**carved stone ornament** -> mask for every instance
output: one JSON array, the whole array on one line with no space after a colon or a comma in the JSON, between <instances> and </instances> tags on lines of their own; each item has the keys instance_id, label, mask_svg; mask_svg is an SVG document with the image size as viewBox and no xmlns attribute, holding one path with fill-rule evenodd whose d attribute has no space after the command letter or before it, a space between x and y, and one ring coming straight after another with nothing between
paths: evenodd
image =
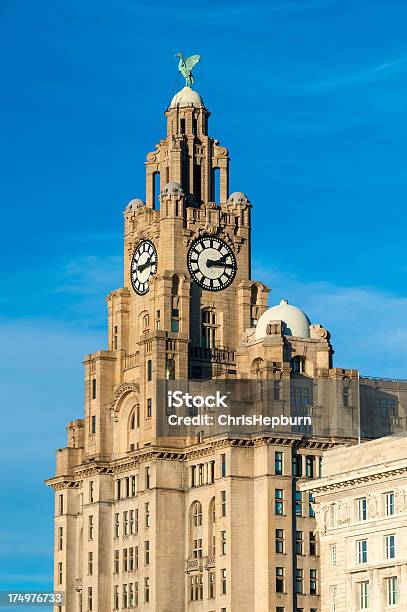
<instances>
[{"instance_id":1,"label":"carved stone ornament","mask_svg":"<svg viewBox=\"0 0 407 612\"><path fill-rule=\"evenodd\" d=\"M128 382L126 383L122 383L116 388L114 392L111 400L109 404L106 404L106 408L111 411L114 421L117 422L118 420L121 402L122 398L126 395L132 392L139 394L139 384L132 382Z\"/></svg>"},{"instance_id":2,"label":"carved stone ornament","mask_svg":"<svg viewBox=\"0 0 407 612\"><path fill-rule=\"evenodd\" d=\"M253 328L251 329L247 329L241 338L241 343L243 344L247 344L255 335L255 329Z\"/></svg>"},{"instance_id":3,"label":"carved stone ornament","mask_svg":"<svg viewBox=\"0 0 407 612\"><path fill-rule=\"evenodd\" d=\"M276 320L274 320L267 324L266 329L266 334L269 335L280 335L281 337L283 330L283 326L282 321Z\"/></svg>"},{"instance_id":4,"label":"carved stone ornament","mask_svg":"<svg viewBox=\"0 0 407 612\"><path fill-rule=\"evenodd\" d=\"M323 327L319 324L311 324L310 327L310 334L311 338L320 339L329 339L329 332Z\"/></svg>"}]
</instances>

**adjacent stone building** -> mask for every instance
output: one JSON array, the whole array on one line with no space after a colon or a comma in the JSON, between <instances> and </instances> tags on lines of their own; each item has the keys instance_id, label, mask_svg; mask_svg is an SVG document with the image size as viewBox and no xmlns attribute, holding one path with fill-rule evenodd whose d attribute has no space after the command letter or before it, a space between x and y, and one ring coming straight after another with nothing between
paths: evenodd
<instances>
[{"instance_id":1,"label":"adjacent stone building","mask_svg":"<svg viewBox=\"0 0 407 612\"><path fill-rule=\"evenodd\" d=\"M335 448L324 453L324 477L310 483L304 483L299 488L306 494L313 493L315 500L314 507L317 519L317 532L320 542L320 571L322 576L321 601L321 612L354 612L358 611L381 612L407 609L407 438L402 436L393 436L348 447Z\"/></svg>"},{"instance_id":2,"label":"adjacent stone building","mask_svg":"<svg viewBox=\"0 0 407 612\"><path fill-rule=\"evenodd\" d=\"M167 133L146 159L146 199L132 199L124 213L124 285L108 295L108 348L85 356L85 417L69 422L67 448L57 450L56 474L46 482L55 490L55 589L65 593L63 612L139 609L148 612L318 612L321 582L314 514L309 493L298 490L298 481L319 477L322 452L337 445L405 429L406 385L399 382L361 379L356 369L333 368L333 350L328 331L285 300L268 309L268 287L251 276L251 201L241 192L229 193L229 151L208 134L209 113L198 93L186 87L175 96L166 112ZM159 393L162 383L257 380L253 401L264 413L310 416L312 426L258 427L254 429L190 430L185 434L163 435L160 425L168 410Z\"/></svg>"}]
</instances>

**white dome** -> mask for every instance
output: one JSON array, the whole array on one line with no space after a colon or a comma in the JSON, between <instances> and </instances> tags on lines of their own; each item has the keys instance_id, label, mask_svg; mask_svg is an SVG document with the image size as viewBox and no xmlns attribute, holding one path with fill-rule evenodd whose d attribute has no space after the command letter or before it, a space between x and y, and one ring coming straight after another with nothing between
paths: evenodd
<instances>
[{"instance_id":1,"label":"white dome","mask_svg":"<svg viewBox=\"0 0 407 612\"><path fill-rule=\"evenodd\" d=\"M139 208L144 207L145 207L145 202L142 200L137 198L132 200L127 204L126 211L134 211Z\"/></svg>"},{"instance_id":2,"label":"white dome","mask_svg":"<svg viewBox=\"0 0 407 612\"><path fill-rule=\"evenodd\" d=\"M161 193L168 194L175 193L179 193L183 194L183 192L182 188L180 184L174 181L171 181L166 184L163 188Z\"/></svg>"},{"instance_id":3,"label":"white dome","mask_svg":"<svg viewBox=\"0 0 407 612\"><path fill-rule=\"evenodd\" d=\"M285 324L283 332L285 336L294 336L304 338L310 338L310 321L305 313L295 306L288 304L287 300L281 300L280 304L272 307L265 311L259 319L256 327L255 336L256 339L261 339L267 336L267 325L273 321L281 321Z\"/></svg>"},{"instance_id":4,"label":"white dome","mask_svg":"<svg viewBox=\"0 0 407 612\"><path fill-rule=\"evenodd\" d=\"M176 106L185 107L192 106L198 108L205 106L201 97L197 92L186 86L174 96L172 100L169 108L175 108Z\"/></svg>"},{"instance_id":5,"label":"white dome","mask_svg":"<svg viewBox=\"0 0 407 612\"><path fill-rule=\"evenodd\" d=\"M246 195L242 192L234 192L229 196L228 201L232 204L246 204L248 203L248 199Z\"/></svg>"}]
</instances>

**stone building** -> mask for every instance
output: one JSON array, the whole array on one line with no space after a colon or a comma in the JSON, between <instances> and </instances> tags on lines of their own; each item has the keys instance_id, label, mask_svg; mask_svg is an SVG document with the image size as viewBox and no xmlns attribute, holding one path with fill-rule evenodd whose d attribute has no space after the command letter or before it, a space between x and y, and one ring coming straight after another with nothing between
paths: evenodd
<instances>
[{"instance_id":1,"label":"stone building","mask_svg":"<svg viewBox=\"0 0 407 612\"><path fill-rule=\"evenodd\" d=\"M360 379L357 370L333 368L333 350L328 331L286 301L268 309L268 289L263 282L251 279L251 202L242 192L229 193L229 151L208 134L209 113L198 93L187 87L175 95L166 113L167 133L146 157L146 200L133 199L124 211L124 285L108 295L108 348L85 356L85 417L68 423L68 446L57 451L56 474L46 482L55 490L55 589L66 594L61 610L68 612L91 610L101 612L139 608L146 612L319 612L320 575L314 516L309 494L298 491L298 480L320 476L320 457L325 449L357 439L358 431L371 436L405 429L405 386L391 382ZM167 410L159 391L163 384L203 384L209 382L257 381L255 403L268 413L312 416L313 425L185 431L182 435L160 429Z\"/></svg>"},{"instance_id":2,"label":"stone building","mask_svg":"<svg viewBox=\"0 0 407 612\"><path fill-rule=\"evenodd\" d=\"M320 569L322 577L321 612L354 612L358 611L381 612L406 609L407 601L407 461L406 436L391 436L349 447L341 447L330 450L324 454L324 477L310 483L303 483L300 488L306 494L312 493L315 498L317 529L320 541Z\"/></svg>"}]
</instances>

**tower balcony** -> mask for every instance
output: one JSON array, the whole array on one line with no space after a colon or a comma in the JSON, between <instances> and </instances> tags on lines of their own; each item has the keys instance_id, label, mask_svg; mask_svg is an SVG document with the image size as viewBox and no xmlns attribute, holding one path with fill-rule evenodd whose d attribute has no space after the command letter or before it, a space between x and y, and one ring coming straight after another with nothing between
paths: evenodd
<instances>
[{"instance_id":1,"label":"tower balcony","mask_svg":"<svg viewBox=\"0 0 407 612\"><path fill-rule=\"evenodd\" d=\"M203 379L215 377L233 377L236 373L235 351L227 347L217 347L213 348L196 346L189 346L190 373L190 377L194 379Z\"/></svg>"}]
</instances>

